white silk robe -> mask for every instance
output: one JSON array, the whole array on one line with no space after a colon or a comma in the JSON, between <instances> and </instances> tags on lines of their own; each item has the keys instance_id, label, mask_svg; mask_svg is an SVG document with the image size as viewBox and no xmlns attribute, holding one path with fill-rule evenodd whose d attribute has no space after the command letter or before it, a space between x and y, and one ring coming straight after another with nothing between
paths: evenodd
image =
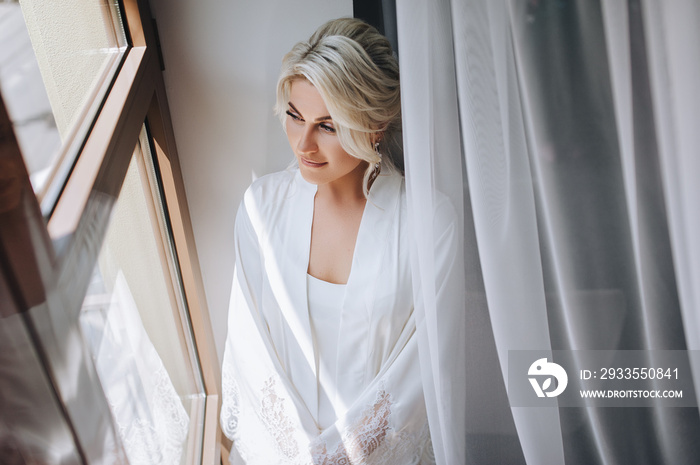
<instances>
[{"instance_id":1,"label":"white silk robe","mask_svg":"<svg viewBox=\"0 0 700 465\"><path fill-rule=\"evenodd\" d=\"M339 411L336 423L322 431L315 422L317 403L316 365L308 309L306 280L316 186L304 181L297 168L261 177L247 190L237 215L235 231L236 260L229 313L228 332L223 363L223 401L221 421L224 432L232 441L248 465L283 464L381 464L404 465L430 462L429 436L417 348L407 228L406 196L403 177L394 173L379 176L374 183L361 220L340 317L338 361L334 382L337 388L336 407Z\"/></svg>"}]
</instances>

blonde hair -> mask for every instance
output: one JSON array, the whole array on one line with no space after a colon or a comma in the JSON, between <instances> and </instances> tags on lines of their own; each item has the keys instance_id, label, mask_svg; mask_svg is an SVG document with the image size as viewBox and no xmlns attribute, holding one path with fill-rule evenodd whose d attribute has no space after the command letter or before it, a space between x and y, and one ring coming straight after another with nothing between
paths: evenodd
<instances>
[{"instance_id":1,"label":"blonde hair","mask_svg":"<svg viewBox=\"0 0 700 465\"><path fill-rule=\"evenodd\" d=\"M359 19L342 18L327 22L318 29L307 42L297 43L283 59L281 72L278 81L275 111L284 125L292 82L296 79L306 79L317 89L324 101L332 118L340 144L348 154L369 163L363 182L363 190L366 197L380 160L382 168L396 169L403 174L403 162L401 138L401 111L399 77L399 67L388 40L373 27ZM375 151L375 142L380 143Z\"/></svg>"}]
</instances>

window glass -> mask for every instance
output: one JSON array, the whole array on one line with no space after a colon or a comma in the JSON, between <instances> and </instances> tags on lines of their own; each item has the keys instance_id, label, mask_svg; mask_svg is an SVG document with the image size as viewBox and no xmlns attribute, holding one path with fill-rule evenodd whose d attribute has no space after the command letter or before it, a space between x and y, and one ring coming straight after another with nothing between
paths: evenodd
<instances>
[{"instance_id":1,"label":"window glass","mask_svg":"<svg viewBox=\"0 0 700 465\"><path fill-rule=\"evenodd\" d=\"M80 320L84 335L92 352L98 374L131 464L165 464L200 463L205 394L187 311L166 219L146 134L144 129L113 210L108 229L82 309Z\"/></svg>"},{"instance_id":2,"label":"window glass","mask_svg":"<svg viewBox=\"0 0 700 465\"><path fill-rule=\"evenodd\" d=\"M0 1L0 90L12 122L36 193L41 201L45 197L55 198L99 107L126 48L127 42L116 0L76 0L66 1L44 0Z\"/></svg>"},{"instance_id":3,"label":"window glass","mask_svg":"<svg viewBox=\"0 0 700 465\"><path fill-rule=\"evenodd\" d=\"M15 309L2 270L0 272L0 302L4 314L0 318L0 384L2 420L0 422L0 463L5 465L20 464L41 464L80 463L80 456L68 423L53 390L53 386L47 376L40 357L35 349L31 334L21 314L6 315L5 311Z\"/></svg>"}]
</instances>

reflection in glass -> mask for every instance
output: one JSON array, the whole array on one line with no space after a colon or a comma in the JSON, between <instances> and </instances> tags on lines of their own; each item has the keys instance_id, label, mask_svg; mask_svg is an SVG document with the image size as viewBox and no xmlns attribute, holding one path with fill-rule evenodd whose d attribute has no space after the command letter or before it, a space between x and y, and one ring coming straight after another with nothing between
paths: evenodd
<instances>
[{"instance_id":1,"label":"reflection in glass","mask_svg":"<svg viewBox=\"0 0 700 465\"><path fill-rule=\"evenodd\" d=\"M201 433L203 421L204 391L184 302L179 281L159 196L147 140L144 131L129 168L112 216L109 227L82 310L80 320L85 338L92 352L98 374L131 465L196 463L201 452Z\"/></svg>"},{"instance_id":2,"label":"reflection in glass","mask_svg":"<svg viewBox=\"0 0 700 465\"><path fill-rule=\"evenodd\" d=\"M80 463L80 455L67 421L39 355L21 314L0 317L0 465L16 465L37 464L56 465L72 463ZM7 288L0 290L0 304L7 310L12 307ZM0 271L0 286L6 285Z\"/></svg>"},{"instance_id":3,"label":"reflection in glass","mask_svg":"<svg viewBox=\"0 0 700 465\"><path fill-rule=\"evenodd\" d=\"M54 178L58 183L69 169L80 145L87 134L89 127L126 47L126 39L117 5L117 0L74 0L70 2L58 2L51 0L0 1L0 88L17 136L35 191L41 200L46 195Z\"/></svg>"}]
</instances>

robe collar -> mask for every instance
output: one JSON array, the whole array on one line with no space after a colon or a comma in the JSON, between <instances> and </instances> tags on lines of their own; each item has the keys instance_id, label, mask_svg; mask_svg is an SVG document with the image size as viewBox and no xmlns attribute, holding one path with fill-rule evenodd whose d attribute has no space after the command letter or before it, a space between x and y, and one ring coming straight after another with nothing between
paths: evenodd
<instances>
[{"instance_id":1,"label":"robe collar","mask_svg":"<svg viewBox=\"0 0 700 465\"><path fill-rule=\"evenodd\" d=\"M376 177L364 209L354 249L350 274L347 281L339 332L342 338L343 329L353 325L357 346L353 348L359 360L367 359L371 348L367 346L376 287L383 285L377 279L382 261L383 253L388 243L392 227L397 219L396 211L399 207L404 177L393 171ZM317 376L312 334L308 307L307 278L314 205L317 186L306 181L297 168L293 181L294 185L291 206L291 217L297 227L288 229L285 244L287 259L284 273L286 284L283 289L274 290L283 315L303 354L305 361ZM367 380L356 376L343 382L362 384ZM312 417L316 417L314 406L307 406ZM307 416L299 411L300 417ZM358 332L357 327L364 329ZM302 423L307 423L308 417Z\"/></svg>"},{"instance_id":2,"label":"robe collar","mask_svg":"<svg viewBox=\"0 0 700 465\"><path fill-rule=\"evenodd\" d=\"M375 278L378 274L382 254L394 221L396 220L396 211L399 205L403 177L394 171L377 177L373 184L363 212L353 254L351 269L346 286L346 296L344 302L344 308L350 301L365 300L372 300ZM303 227L296 228L289 233L295 235L291 239L294 252L293 259L294 267L302 272L294 273L295 283L294 288L304 290L295 294L294 308L306 312L308 323L308 296L306 290L306 276L308 268L310 252L311 228L313 219L314 201L317 190L317 186L306 181L297 168L293 182L299 187L300 202L294 202L293 213ZM368 313L372 309L367 307Z\"/></svg>"}]
</instances>

